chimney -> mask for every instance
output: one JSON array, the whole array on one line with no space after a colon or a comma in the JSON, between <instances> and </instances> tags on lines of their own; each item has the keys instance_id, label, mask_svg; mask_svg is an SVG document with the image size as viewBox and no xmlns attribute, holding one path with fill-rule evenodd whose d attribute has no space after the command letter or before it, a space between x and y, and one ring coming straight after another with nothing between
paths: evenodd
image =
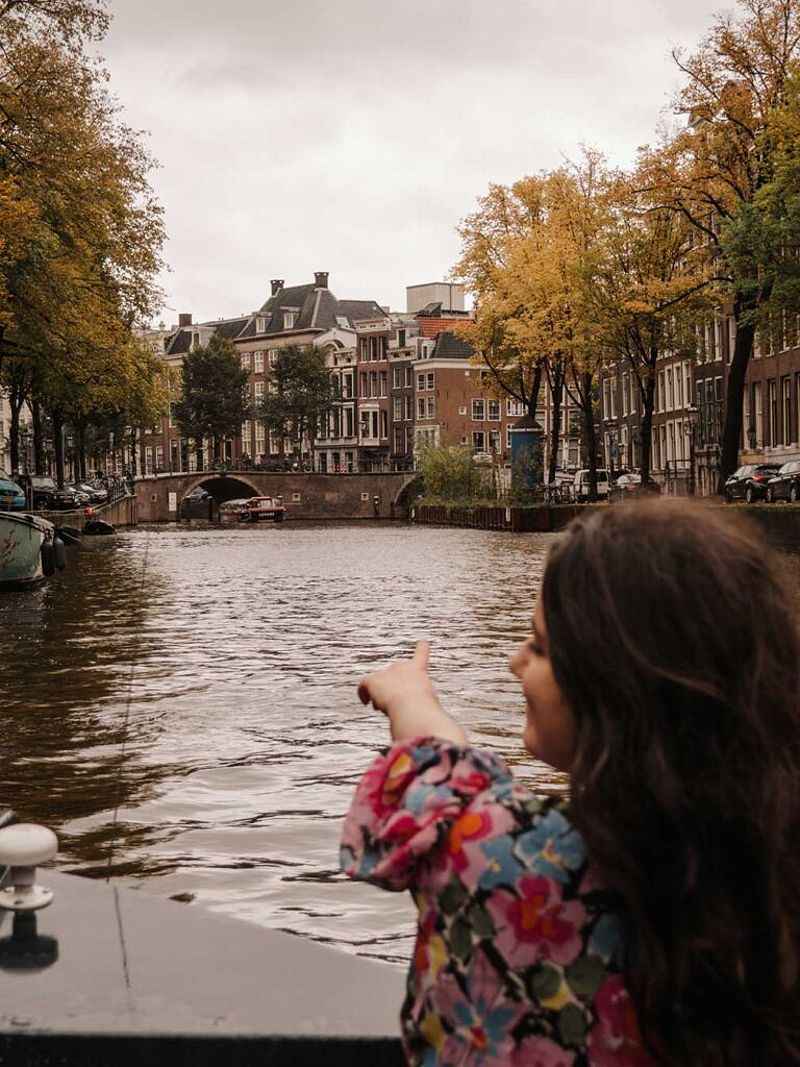
<instances>
[{"instance_id":1,"label":"chimney","mask_svg":"<svg viewBox=\"0 0 800 1067\"><path fill-rule=\"evenodd\" d=\"M182 327L187 327L192 325L192 313L179 313L178 325L180 329Z\"/></svg>"},{"instance_id":2,"label":"chimney","mask_svg":"<svg viewBox=\"0 0 800 1067\"><path fill-rule=\"evenodd\" d=\"M315 272L315 289L328 289L328 272Z\"/></svg>"},{"instance_id":3,"label":"chimney","mask_svg":"<svg viewBox=\"0 0 800 1067\"><path fill-rule=\"evenodd\" d=\"M272 279L270 285L271 283L271 295L275 296L283 289L284 285L284 279Z\"/></svg>"}]
</instances>

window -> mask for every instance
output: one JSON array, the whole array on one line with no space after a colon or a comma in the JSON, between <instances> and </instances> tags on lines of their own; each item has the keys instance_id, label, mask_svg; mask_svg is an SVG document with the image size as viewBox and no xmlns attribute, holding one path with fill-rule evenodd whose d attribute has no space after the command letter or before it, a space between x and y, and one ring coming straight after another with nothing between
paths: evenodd
<instances>
[{"instance_id":1,"label":"window","mask_svg":"<svg viewBox=\"0 0 800 1067\"><path fill-rule=\"evenodd\" d=\"M379 413L380 427L380 438L384 440L388 438L388 411L382 408Z\"/></svg>"},{"instance_id":2,"label":"window","mask_svg":"<svg viewBox=\"0 0 800 1067\"><path fill-rule=\"evenodd\" d=\"M260 398L264 396L264 381L262 380L254 383L255 391L255 397Z\"/></svg>"},{"instance_id":3,"label":"window","mask_svg":"<svg viewBox=\"0 0 800 1067\"><path fill-rule=\"evenodd\" d=\"M254 352L254 370L256 373L260 373L264 371L264 350Z\"/></svg>"},{"instance_id":4,"label":"window","mask_svg":"<svg viewBox=\"0 0 800 1067\"><path fill-rule=\"evenodd\" d=\"M474 452L485 452L485 433L482 431L473 431L472 436L472 446Z\"/></svg>"},{"instance_id":5,"label":"window","mask_svg":"<svg viewBox=\"0 0 800 1067\"><path fill-rule=\"evenodd\" d=\"M435 372L427 372L426 379L427 377L426 385L427 389L432 390L435 388Z\"/></svg>"},{"instance_id":6,"label":"window","mask_svg":"<svg viewBox=\"0 0 800 1067\"><path fill-rule=\"evenodd\" d=\"M403 432L402 427L395 427L394 432L394 453L402 453L403 449Z\"/></svg>"},{"instance_id":7,"label":"window","mask_svg":"<svg viewBox=\"0 0 800 1067\"><path fill-rule=\"evenodd\" d=\"M261 334L265 333L266 329L266 318L263 316L257 316L256 319L255 330L257 334Z\"/></svg>"},{"instance_id":8,"label":"window","mask_svg":"<svg viewBox=\"0 0 800 1067\"><path fill-rule=\"evenodd\" d=\"M666 392L666 407L669 411L673 410L674 406L673 381L673 373L672 368L667 368L665 372Z\"/></svg>"},{"instance_id":9,"label":"window","mask_svg":"<svg viewBox=\"0 0 800 1067\"><path fill-rule=\"evenodd\" d=\"M791 388L791 378L787 376L782 379L782 394L783 444L790 444L793 439L792 428L792 411Z\"/></svg>"},{"instance_id":10,"label":"window","mask_svg":"<svg viewBox=\"0 0 800 1067\"><path fill-rule=\"evenodd\" d=\"M393 402L393 420L396 422L402 421L403 413L403 397L394 397Z\"/></svg>"},{"instance_id":11,"label":"window","mask_svg":"<svg viewBox=\"0 0 800 1067\"><path fill-rule=\"evenodd\" d=\"M753 400L752 409L756 434L756 443L759 447L763 444L764 438L763 413L762 392L762 382L755 382L753 385Z\"/></svg>"},{"instance_id":12,"label":"window","mask_svg":"<svg viewBox=\"0 0 800 1067\"><path fill-rule=\"evenodd\" d=\"M381 371L379 380L380 392L380 397L386 397L388 392L388 372L384 371Z\"/></svg>"},{"instance_id":13,"label":"window","mask_svg":"<svg viewBox=\"0 0 800 1067\"><path fill-rule=\"evenodd\" d=\"M623 372L622 377L622 409L621 414L624 416L628 414L629 408L628 406L630 393L629 386L629 372Z\"/></svg>"},{"instance_id":14,"label":"window","mask_svg":"<svg viewBox=\"0 0 800 1067\"><path fill-rule=\"evenodd\" d=\"M489 432L489 450L492 452L500 452L502 449L502 438L501 431L497 430L493 430Z\"/></svg>"},{"instance_id":15,"label":"window","mask_svg":"<svg viewBox=\"0 0 800 1067\"><path fill-rule=\"evenodd\" d=\"M397 343L399 348L405 347L406 343L406 329L399 329L397 336Z\"/></svg>"},{"instance_id":16,"label":"window","mask_svg":"<svg viewBox=\"0 0 800 1067\"><path fill-rule=\"evenodd\" d=\"M159 445L155 447L155 462L156 470L159 470L163 468L163 446Z\"/></svg>"},{"instance_id":17,"label":"window","mask_svg":"<svg viewBox=\"0 0 800 1067\"><path fill-rule=\"evenodd\" d=\"M241 430L241 435L244 442L249 443L250 436L251 432L251 423L249 420L242 423Z\"/></svg>"},{"instance_id":18,"label":"window","mask_svg":"<svg viewBox=\"0 0 800 1067\"><path fill-rule=\"evenodd\" d=\"M507 416L520 417L525 414L525 408L522 402L516 400L508 399L506 403Z\"/></svg>"},{"instance_id":19,"label":"window","mask_svg":"<svg viewBox=\"0 0 800 1067\"><path fill-rule=\"evenodd\" d=\"M425 414L426 410L425 397L420 397L417 401L417 416L419 419L423 419L427 416Z\"/></svg>"},{"instance_id":20,"label":"window","mask_svg":"<svg viewBox=\"0 0 800 1067\"><path fill-rule=\"evenodd\" d=\"M369 373L369 393L370 397L376 397L378 388L378 373L374 371Z\"/></svg>"},{"instance_id":21,"label":"window","mask_svg":"<svg viewBox=\"0 0 800 1067\"><path fill-rule=\"evenodd\" d=\"M775 447L778 442L778 430L777 426L778 412L777 389L777 381L773 379L768 381L768 419L769 441L770 446Z\"/></svg>"},{"instance_id":22,"label":"window","mask_svg":"<svg viewBox=\"0 0 800 1067\"><path fill-rule=\"evenodd\" d=\"M288 330L294 328L297 317L297 312L292 310L284 310L283 315L283 329ZM262 330L257 332L263 332Z\"/></svg>"},{"instance_id":23,"label":"window","mask_svg":"<svg viewBox=\"0 0 800 1067\"><path fill-rule=\"evenodd\" d=\"M251 354L248 352L242 352L241 355L241 365L243 369L249 370L251 366Z\"/></svg>"},{"instance_id":24,"label":"window","mask_svg":"<svg viewBox=\"0 0 800 1067\"><path fill-rule=\"evenodd\" d=\"M408 421L413 421L413 398L409 395L404 398L405 402L404 407L404 419Z\"/></svg>"},{"instance_id":25,"label":"window","mask_svg":"<svg viewBox=\"0 0 800 1067\"><path fill-rule=\"evenodd\" d=\"M485 403L483 398L477 398L472 400L472 421L483 421L485 418Z\"/></svg>"},{"instance_id":26,"label":"window","mask_svg":"<svg viewBox=\"0 0 800 1067\"><path fill-rule=\"evenodd\" d=\"M501 417L500 408L500 401L491 399L487 401L488 417L489 421L499 421Z\"/></svg>"},{"instance_id":27,"label":"window","mask_svg":"<svg viewBox=\"0 0 800 1067\"><path fill-rule=\"evenodd\" d=\"M611 418L617 418L617 380L616 376L612 376L610 383L610 404Z\"/></svg>"},{"instance_id":28,"label":"window","mask_svg":"<svg viewBox=\"0 0 800 1067\"><path fill-rule=\"evenodd\" d=\"M427 399L427 419L434 419L436 414L435 410L436 404L435 397L429 396Z\"/></svg>"},{"instance_id":29,"label":"window","mask_svg":"<svg viewBox=\"0 0 800 1067\"><path fill-rule=\"evenodd\" d=\"M403 387L403 374L404 368L396 365L393 369L393 375L392 384L395 389Z\"/></svg>"},{"instance_id":30,"label":"window","mask_svg":"<svg viewBox=\"0 0 800 1067\"><path fill-rule=\"evenodd\" d=\"M267 351L268 363L270 367L274 367L277 361L278 355L278 350L272 349Z\"/></svg>"},{"instance_id":31,"label":"window","mask_svg":"<svg viewBox=\"0 0 800 1067\"><path fill-rule=\"evenodd\" d=\"M423 391L425 388L425 373L417 373L417 391Z\"/></svg>"},{"instance_id":32,"label":"window","mask_svg":"<svg viewBox=\"0 0 800 1067\"><path fill-rule=\"evenodd\" d=\"M409 388L413 386L413 368L410 366L406 366L405 371L405 386Z\"/></svg>"},{"instance_id":33,"label":"window","mask_svg":"<svg viewBox=\"0 0 800 1067\"><path fill-rule=\"evenodd\" d=\"M355 434L355 425L354 412L353 408L346 408L344 413L345 417L345 437L353 437Z\"/></svg>"},{"instance_id":34,"label":"window","mask_svg":"<svg viewBox=\"0 0 800 1067\"><path fill-rule=\"evenodd\" d=\"M367 396L368 390L368 376L366 372L360 372L359 377L359 396L363 398Z\"/></svg>"}]
</instances>

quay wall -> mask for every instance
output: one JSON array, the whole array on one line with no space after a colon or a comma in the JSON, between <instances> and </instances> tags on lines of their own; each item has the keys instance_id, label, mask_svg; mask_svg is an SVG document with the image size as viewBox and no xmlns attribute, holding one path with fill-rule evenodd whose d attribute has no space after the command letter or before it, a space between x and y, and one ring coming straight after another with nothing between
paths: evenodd
<instances>
[{"instance_id":1,"label":"quay wall","mask_svg":"<svg viewBox=\"0 0 800 1067\"><path fill-rule=\"evenodd\" d=\"M411 521L416 524L449 526L490 530L504 530L514 532L550 532L562 529L577 515L586 509L605 505L592 504L588 505L564 504L554 505L545 504L529 507L462 507L446 505L418 505L411 509Z\"/></svg>"},{"instance_id":2,"label":"quay wall","mask_svg":"<svg viewBox=\"0 0 800 1067\"><path fill-rule=\"evenodd\" d=\"M69 526L74 527L82 531L89 520L99 519L119 527L137 525L138 520L137 509L137 500L135 496L128 495L106 504L94 506L90 514L84 509L72 511L58 510L59 511L39 510L32 512L51 522L56 526Z\"/></svg>"},{"instance_id":3,"label":"quay wall","mask_svg":"<svg viewBox=\"0 0 800 1067\"><path fill-rule=\"evenodd\" d=\"M516 532L553 532L563 529L574 517L588 509L613 506L606 503L595 504L541 505L526 507L462 507L443 505L419 505L411 508L411 523ZM719 501L703 500L703 506L718 506L746 516L747 521L753 523L762 537L771 544L783 546L800 546L800 506L776 504L726 505Z\"/></svg>"}]
</instances>

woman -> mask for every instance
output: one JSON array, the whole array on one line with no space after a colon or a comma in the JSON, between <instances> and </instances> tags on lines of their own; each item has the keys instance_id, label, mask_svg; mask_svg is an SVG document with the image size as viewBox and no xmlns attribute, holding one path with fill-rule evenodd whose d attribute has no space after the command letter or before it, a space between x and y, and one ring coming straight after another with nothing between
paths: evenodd
<instances>
[{"instance_id":1,"label":"woman","mask_svg":"<svg viewBox=\"0 0 800 1067\"><path fill-rule=\"evenodd\" d=\"M463 729L440 708L427 674L427 646L419 644L413 658L362 678L358 695L388 715L394 745L365 772L346 822L341 856L347 873L393 890L411 889L419 911L418 935L402 1017L404 1043L410 1063L566 1067L782 1065L800 1063L800 647L792 604L762 544L725 514L675 503L643 501L593 512L572 524L550 553L529 639L510 660L525 700L524 744L531 754L570 774L569 802L533 796L495 756L469 747Z\"/></svg>"}]
</instances>

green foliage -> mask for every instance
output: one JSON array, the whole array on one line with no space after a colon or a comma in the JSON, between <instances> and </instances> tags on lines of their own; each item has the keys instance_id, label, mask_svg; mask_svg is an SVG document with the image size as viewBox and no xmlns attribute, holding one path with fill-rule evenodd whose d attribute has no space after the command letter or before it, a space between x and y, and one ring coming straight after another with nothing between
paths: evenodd
<instances>
[{"instance_id":1,"label":"green foliage","mask_svg":"<svg viewBox=\"0 0 800 1067\"><path fill-rule=\"evenodd\" d=\"M424 504L476 504L480 502L495 503L495 497L491 482L491 470L474 465L471 452L466 446L428 446L421 452L419 466L424 485L424 491L420 502Z\"/></svg>"},{"instance_id":2,"label":"green foliage","mask_svg":"<svg viewBox=\"0 0 800 1067\"><path fill-rule=\"evenodd\" d=\"M291 442L299 449L307 435L312 449L320 422L331 410L339 398L334 377L325 362L324 353L310 345L304 346L290 345L280 350L270 376L269 391L258 408L256 415L264 424L267 431L282 440Z\"/></svg>"},{"instance_id":3,"label":"green foliage","mask_svg":"<svg viewBox=\"0 0 800 1067\"><path fill-rule=\"evenodd\" d=\"M215 335L206 346L200 346L186 356L181 371L182 396L175 406L175 417L182 436L197 440L206 436L214 439L216 452L220 437L237 435L240 431L241 424L250 414L246 390L248 377L231 342Z\"/></svg>"}]
</instances>

